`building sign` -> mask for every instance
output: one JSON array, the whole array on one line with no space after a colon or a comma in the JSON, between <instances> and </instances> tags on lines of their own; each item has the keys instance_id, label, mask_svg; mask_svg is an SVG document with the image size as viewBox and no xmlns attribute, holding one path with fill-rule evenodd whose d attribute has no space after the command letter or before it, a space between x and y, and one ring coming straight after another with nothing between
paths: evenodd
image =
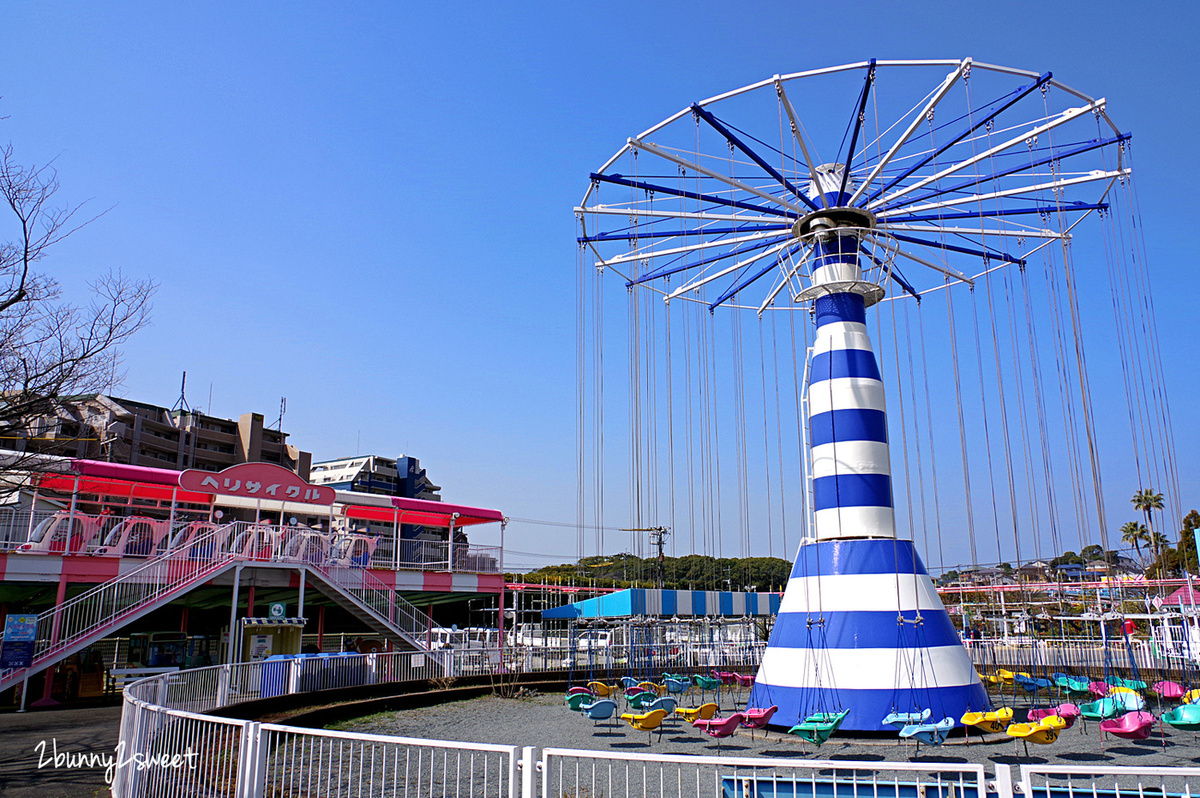
<instances>
[{"instance_id":1,"label":"building sign","mask_svg":"<svg viewBox=\"0 0 1200 798\"><path fill-rule=\"evenodd\" d=\"M258 462L239 464L216 473L192 469L182 472L179 477L179 486L185 490L239 497L327 505L334 504L335 492L332 487L312 485L290 470L274 464Z\"/></svg>"},{"instance_id":2,"label":"building sign","mask_svg":"<svg viewBox=\"0 0 1200 798\"><path fill-rule=\"evenodd\" d=\"M0 643L0 668L27 668L31 666L37 634L38 618L37 614L16 614L5 617L4 638Z\"/></svg>"},{"instance_id":3,"label":"building sign","mask_svg":"<svg viewBox=\"0 0 1200 798\"><path fill-rule=\"evenodd\" d=\"M269 617L273 619L282 619L286 617L286 605L282 603L271 603L269 606Z\"/></svg>"}]
</instances>

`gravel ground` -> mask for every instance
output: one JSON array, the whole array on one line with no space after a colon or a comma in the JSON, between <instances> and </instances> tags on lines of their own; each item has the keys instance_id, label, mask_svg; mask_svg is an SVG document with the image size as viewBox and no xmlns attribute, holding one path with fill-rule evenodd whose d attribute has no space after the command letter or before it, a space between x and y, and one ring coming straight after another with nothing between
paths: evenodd
<instances>
[{"instance_id":1,"label":"gravel ground","mask_svg":"<svg viewBox=\"0 0 1200 798\"><path fill-rule=\"evenodd\" d=\"M338 724L336 728L360 732L470 742L624 752L717 755L717 740L703 736L680 719L668 722L661 737L636 731L624 723L595 727L589 719L568 709L559 694L509 699L490 697L448 703L421 709L373 715ZM734 737L721 742L722 755L765 757L902 762L982 763L990 772L992 764L1050 764L1100 766L1193 767L1200 765L1200 741L1191 733L1165 727L1165 746L1157 728L1150 740L1132 741L1109 737L1103 741L1096 725L1088 722L1086 729L1078 722L1053 745L1030 745L1027 757L1021 742L1003 735L972 737L969 745L958 737L935 749L922 745L918 754L915 744L885 739L858 740L838 735L819 748L785 734L741 731Z\"/></svg>"}]
</instances>

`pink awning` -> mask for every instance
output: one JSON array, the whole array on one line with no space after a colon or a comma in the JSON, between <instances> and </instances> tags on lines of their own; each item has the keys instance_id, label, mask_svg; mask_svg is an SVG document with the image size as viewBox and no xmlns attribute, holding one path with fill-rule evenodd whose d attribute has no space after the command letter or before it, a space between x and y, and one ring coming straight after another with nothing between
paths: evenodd
<instances>
[{"instance_id":1,"label":"pink awning","mask_svg":"<svg viewBox=\"0 0 1200 798\"><path fill-rule=\"evenodd\" d=\"M72 468L81 475L166 485L178 485L179 472L174 470L79 459L74 459L72 463Z\"/></svg>"}]
</instances>

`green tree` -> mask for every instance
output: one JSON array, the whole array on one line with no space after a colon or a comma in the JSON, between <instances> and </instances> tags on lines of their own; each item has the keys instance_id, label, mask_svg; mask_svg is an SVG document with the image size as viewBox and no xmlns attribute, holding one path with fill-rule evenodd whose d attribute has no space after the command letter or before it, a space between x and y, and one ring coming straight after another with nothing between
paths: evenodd
<instances>
[{"instance_id":1,"label":"green tree","mask_svg":"<svg viewBox=\"0 0 1200 798\"><path fill-rule=\"evenodd\" d=\"M1200 564L1198 560L1196 540L1196 531L1200 526L1200 514L1194 508L1184 517L1180 537L1179 549L1183 567L1194 573L1200 570Z\"/></svg>"},{"instance_id":2,"label":"green tree","mask_svg":"<svg viewBox=\"0 0 1200 798\"><path fill-rule=\"evenodd\" d=\"M1150 534L1150 540L1153 548L1156 564L1160 559L1160 546L1155 534L1153 522L1153 511L1163 509L1163 494L1155 492L1151 487L1134 492L1131 502L1136 509L1143 512L1146 518L1146 525Z\"/></svg>"},{"instance_id":3,"label":"green tree","mask_svg":"<svg viewBox=\"0 0 1200 798\"><path fill-rule=\"evenodd\" d=\"M1122 534L1122 542L1132 545L1137 553L1138 559L1142 561L1142 553L1140 547L1142 543L1149 543L1149 532L1145 525L1134 521L1124 523L1120 530Z\"/></svg>"}]
</instances>

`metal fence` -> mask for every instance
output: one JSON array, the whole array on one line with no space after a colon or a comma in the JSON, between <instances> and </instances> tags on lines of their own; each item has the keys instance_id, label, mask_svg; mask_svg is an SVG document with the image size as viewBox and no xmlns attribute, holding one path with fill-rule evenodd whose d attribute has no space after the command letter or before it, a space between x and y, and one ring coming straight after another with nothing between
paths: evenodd
<instances>
[{"instance_id":1,"label":"metal fence","mask_svg":"<svg viewBox=\"0 0 1200 798\"><path fill-rule=\"evenodd\" d=\"M902 798L1106 798L1193 795L1192 783L1200 783L1200 768L1132 768L1024 765L1015 781L1010 765L994 764L990 776L981 765L944 762L924 763L647 754L507 746L300 728L199 714L256 699L365 684L429 682L436 687L441 673L495 672L499 658L485 653L444 650L429 654L410 652L319 657L217 666L155 676L133 683L125 691L118 756L112 770L113 794L119 798L187 796L262 798L269 796L413 796L523 798L595 797L607 798L708 796Z\"/></svg>"}]
</instances>

